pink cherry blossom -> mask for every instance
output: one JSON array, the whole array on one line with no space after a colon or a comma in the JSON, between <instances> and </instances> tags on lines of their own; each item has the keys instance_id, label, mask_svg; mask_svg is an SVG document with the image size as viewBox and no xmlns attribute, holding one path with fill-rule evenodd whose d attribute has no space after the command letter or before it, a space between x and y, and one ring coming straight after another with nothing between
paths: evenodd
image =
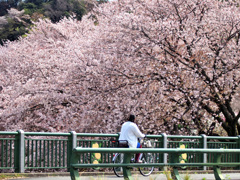
<instances>
[{"instance_id":1,"label":"pink cherry blossom","mask_svg":"<svg viewBox=\"0 0 240 180\"><path fill-rule=\"evenodd\" d=\"M137 123L145 133L159 134L165 132L173 134L191 134L193 129L198 129L206 132L212 121L217 121L217 127L222 126L228 135L238 135L240 131L239 121L239 82L240 78L239 46L240 10L233 1L223 2L212 0L176 0L172 1L158 0L119 0L100 5L87 15L80 22L70 18L55 24L45 19L36 23L30 34L16 42L10 42L0 48L0 85L2 89L0 93L0 116L2 129L12 131L19 129L27 131L66 131L112 133L118 132L121 125L129 113L137 114Z\"/></svg>"}]
</instances>

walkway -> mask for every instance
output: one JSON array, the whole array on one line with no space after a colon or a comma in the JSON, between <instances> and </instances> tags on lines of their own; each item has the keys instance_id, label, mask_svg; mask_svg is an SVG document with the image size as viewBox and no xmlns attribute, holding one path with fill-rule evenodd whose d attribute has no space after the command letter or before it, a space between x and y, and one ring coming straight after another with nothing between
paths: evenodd
<instances>
[{"instance_id":1,"label":"walkway","mask_svg":"<svg viewBox=\"0 0 240 180\"><path fill-rule=\"evenodd\" d=\"M98 175L100 176L95 175L93 176L82 176L81 180L123 180L123 178L119 178L114 175ZM12 180L71 180L70 176L56 176L52 177L35 177L11 179ZM166 176L163 174L154 174L148 177L144 177L139 174L135 174L134 177L135 180L167 180ZM191 180L215 180L214 175L212 174L187 174L189 175ZM223 174L223 175L226 180L230 179L231 180L239 180L240 178L240 173L229 173L227 174ZM187 175L183 175L183 177L185 176Z\"/></svg>"}]
</instances>

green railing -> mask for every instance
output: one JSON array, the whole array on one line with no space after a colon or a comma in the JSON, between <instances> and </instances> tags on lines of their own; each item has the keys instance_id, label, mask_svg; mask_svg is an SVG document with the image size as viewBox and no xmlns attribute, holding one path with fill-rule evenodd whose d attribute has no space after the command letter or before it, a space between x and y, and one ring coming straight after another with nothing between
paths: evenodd
<instances>
[{"instance_id":1,"label":"green railing","mask_svg":"<svg viewBox=\"0 0 240 180\"><path fill-rule=\"evenodd\" d=\"M11 172L26 172L39 169L47 171L49 169L61 169L69 171L70 165L70 159L72 151L75 147L85 147L90 148L94 147L105 148L109 148L116 147L116 142L120 134L102 134L80 133L73 132L65 133L35 132L25 132L20 130L16 132L0 132L0 170L4 172L6 171ZM204 135L198 136L183 136L160 134L162 135L147 135L146 137L150 139L154 148L180 148L191 149L195 148L208 149L217 149L221 148L228 149L239 149L240 145L240 137L208 137ZM114 154L110 152L102 153L101 155L87 152L80 157L80 160L87 164L96 163L111 163ZM204 154L197 154L187 153L185 159L181 162L188 163L213 162L213 158L211 155L207 156ZM164 154L155 152L155 163L166 163L170 160L166 153ZM240 156L235 154L229 154L222 157L222 162L232 162L234 161L239 162Z\"/></svg>"},{"instance_id":2,"label":"green railing","mask_svg":"<svg viewBox=\"0 0 240 180\"><path fill-rule=\"evenodd\" d=\"M73 153L71 158L70 169L71 180L80 180L80 176L77 168L92 168L103 167L101 168L123 167L123 171L124 179L134 180L131 174L131 167L163 167L165 166L173 168L172 173L172 180L182 180L179 174L177 167L188 166L198 166L202 167L207 166L212 167L214 171L214 175L216 180L224 180L224 177L222 176L220 167L225 167L227 166L232 167L239 166L240 162L222 162L221 160L223 155L235 154L240 155L240 149L200 149L192 148L194 149L189 149L171 148L173 149L165 148L107 148L80 148L78 147L73 149ZM124 153L123 163L113 163L91 164L86 164L78 161L79 157L86 152L95 153ZM132 154L136 153L159 153L163 154L166 153L170 156L170 161L166 163L155 162L151 163L131 163ZM179 158L177 158L183 154L188 154L186 153L195 154L199 154L214 155L214 162L208 163L187 163L185 164L179 163Z\"/></svg>"},{"instance_id":3,"label":"green railing","mask_svg":"<svg viewBox=\"0 0 240 180\"><path fill-rule=\"evenodd\" d=\"M3 134L5 136L4 138L0 137L0 150L1 154L0 159L0 165L1 163L0 169L14 169L14 162L15 164L17 160L15 159L14 161L15 154L17 153L18 149L14 148L16 146L17 140L16 136L19 134L16 132L3 132L5 133L0 133Z\"/></svg>"}]
</instances>

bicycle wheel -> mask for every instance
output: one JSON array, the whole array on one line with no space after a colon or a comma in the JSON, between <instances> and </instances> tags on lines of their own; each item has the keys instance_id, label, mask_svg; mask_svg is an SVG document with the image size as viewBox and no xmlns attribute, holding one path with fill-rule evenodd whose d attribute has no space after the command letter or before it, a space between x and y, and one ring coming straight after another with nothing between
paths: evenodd
<instances>
[{"instance_id":1,"label":"bicycle wheel","mask_svg":"<svg viewBox=\"0 0 240 180\"><path fill-rule=\"evenodd\" d=\"M154 163L154 158L152 154L150 153L143 153L141 159L142 163L149 164ZM155 167L140 167L139 169L140 173L144 176L148 176L153 172L154 168Z\"/></svg>"},{"instance_id":2,"label":"bicycle wheel","mask_svg":"<svg viewBox=\"0 0 240 180\"><path fill-rule=\"evenodd\" d=\"M115 164L119 164L123 163L124 154L122 153L116 153L113 159L113 163ZM116 176L119 177L123 177L123 168L121 167L113 167L113 170Z\"/></svg>"}]
</instances>

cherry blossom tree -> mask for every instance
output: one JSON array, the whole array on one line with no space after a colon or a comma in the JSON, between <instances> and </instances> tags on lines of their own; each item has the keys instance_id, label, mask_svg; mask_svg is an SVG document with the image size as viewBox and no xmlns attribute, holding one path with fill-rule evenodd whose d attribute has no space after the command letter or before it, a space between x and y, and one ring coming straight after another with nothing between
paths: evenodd
<instances>
[{"instance_id":1,"label":"cherry blossom tree","mask_svg":"<svg viewBox=\"0 0 240 180\"><path fill-rule=\"evenodd\" d=\"M74 130L82 132L117 132L128 114L133 113L137 115L137 122L145 133L191 134L193 129L197 129L202 133L207 133L209 126L214 122L217 126L221 126L228 135L233 136L240 134L239 116L239 60L239 20L240 10L233 1L224 2L205 0L151 0L147 1L137 0L120 0L102 4L97 7L80 22L73 19L64 19L55 25L47 20L43 20L37 23L35 29L25 38L17 42L8 43L0 49L1 89L0 94L1 104L0 108L2 129L11 130L22 128L33 131L67 131Z\"/></svg>"}]
</instances>

